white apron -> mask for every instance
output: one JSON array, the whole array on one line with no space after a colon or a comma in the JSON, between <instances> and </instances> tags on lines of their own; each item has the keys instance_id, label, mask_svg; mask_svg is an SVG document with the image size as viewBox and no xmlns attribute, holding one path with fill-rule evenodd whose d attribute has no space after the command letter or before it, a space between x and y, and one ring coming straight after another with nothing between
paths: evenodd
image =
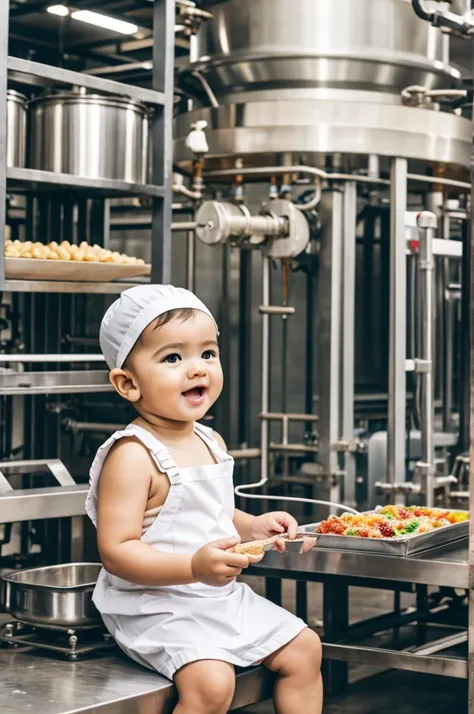
<instances>
[{"instance_id":1,"label":"white apron","mask_svg":"<svg viewBox=\"0 0 474 714\"><path fill-rule=\"evenodd\" d=\"M241 667L255 665L297 636L306 626L302 620L258 595L247 585L234 580L222 587L214 587L200 583L152 588L139 586L111 575L102 568L93 596L94 603L102 615L105 625L118 644L132 659L172 679L176 671L187 663L203 659L222 660ZM99 449L92 465L90 475L90 489L86 503L86 509L93 522L97 525L97 491L102 465L112 445L120 438L133 436L142 442L150 452L160 471L167 474L170 482L170 489L163 507L148 529L144 530L141 539L158 550L169 553L193 553L208 542L237 535L234 525L233 459L219 447L211 435L213 431L196 423L195 430L207 445L216 462L212 465L178 468L166 447L147 431L133 424L111 436Z\"/></svg>"}]
</instances>

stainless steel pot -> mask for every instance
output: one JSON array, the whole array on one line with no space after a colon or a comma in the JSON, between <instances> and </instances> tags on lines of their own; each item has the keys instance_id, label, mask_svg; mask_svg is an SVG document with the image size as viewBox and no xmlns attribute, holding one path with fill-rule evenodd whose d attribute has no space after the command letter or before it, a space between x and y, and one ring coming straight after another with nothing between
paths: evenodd
<instances>
[{"instance_id":1,"label":"stainless steel pot","mask_svg":"<svg viewBox=\"0 0 474 714\"><path fill-rule=\"evenodd\" d=\"M19 167L21 168L25 166L26 143L26 128L27 106L27 100L25 96L14 90L7 90L7 146L6 161L7 167Z\"/></svg>"},{"instance_id":2,"label":"stainless steel pot","mask_svg":"<svg viewBox=\"0 0 474 714\"><path fill-rule=\"evenodd\" d=\"M53 628L69 628L76 629L96 625L100 620L100 616L92 601L92 594L102 565L95 563L73 563L11 572L3 577L5 584L5 607L16 619L32 625Z\"/></svg>"},{"instance_id":3,"label":"stainless steel pot","mask_svg":"<svg viewBox=\"0 0 474 714\"><path fill-rule=\"evenodd\" d=\"M125 98L82 94L72 92L45 96L29 102L31 134L30 139L30 164L32 168L75 175L97 179L114 179L134 183L146 183L148 172L148 110L144 105Z\"/></svg>"}]
</instances>

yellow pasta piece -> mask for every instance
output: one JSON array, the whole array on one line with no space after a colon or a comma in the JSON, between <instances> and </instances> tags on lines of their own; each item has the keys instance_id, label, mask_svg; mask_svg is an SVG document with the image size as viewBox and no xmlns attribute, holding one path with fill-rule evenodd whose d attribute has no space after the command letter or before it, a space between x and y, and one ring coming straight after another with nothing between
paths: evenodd
<instances>
[{"instance_id":1,"label":"yellow pasta piece","mask_svg":"<svg viewBox=\"0 0 474 714\"><path fill-rule=\"evenodd\" d=\"M71 254L69 250L68 250L61 244L58 248L57 250L60 260L71 260Z\"/></svg>"}]
</instances>

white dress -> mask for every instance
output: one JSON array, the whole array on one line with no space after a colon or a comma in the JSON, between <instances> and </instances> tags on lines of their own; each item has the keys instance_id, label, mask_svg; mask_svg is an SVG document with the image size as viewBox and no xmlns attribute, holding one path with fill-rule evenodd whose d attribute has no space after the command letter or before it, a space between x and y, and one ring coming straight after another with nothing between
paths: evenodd
<instances>
[{"instance_id":1,"label":"white dress","mask_svg":"<svg viewBox=\"0 0 474 714\"><path fill-rule=\"evenodd\" d=\"M306 626L304 621L255 593L249 586L234 580L222 587L215 587L200 583L162 587L142 587L111 575L102 568L94 593L93 599L109 631L123 651L136 661L172 679L178 669L190 662L203 659L222 660L241 667L255 665L297 636ZM195 431L207 445L216 462L212 465L178 468L166 447L147 431L133 424L111 436L99 449L92 465L90 475L90 488L85 508L93 523L97 525L97 489L103 463L112 445L122 437L136 437L149 450L159 470L169 476L170 488L166 501L151 526L143 532L141 540L164 553L192 553L208 542L234 536L237 532L234 525L233 459L217 445L209 428L196 424Z\"/></svg>"}]
</instances>

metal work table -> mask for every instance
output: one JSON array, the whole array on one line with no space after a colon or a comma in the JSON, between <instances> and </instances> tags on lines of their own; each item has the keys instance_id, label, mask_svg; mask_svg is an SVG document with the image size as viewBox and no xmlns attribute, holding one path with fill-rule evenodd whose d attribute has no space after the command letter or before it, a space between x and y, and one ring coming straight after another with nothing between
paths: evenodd
<instances>
[{"instance_id":1,"label":"metal work table","mask_svg":"<svg viewBox=\"0 0 474 714\"><path fill-rule=\"evenodd\" d=\"M359 552L342 552L316 547L304 556L289 551L283 555L275 552L269 552L261 563L252 567L252 574L268 577L308 581L322 581L324 576L343 576L347 578L363 578L398 582L461 588L468 589L468 539L466 538L453 544L445 546L414 556L404 558Z\"/></svg>"},{"instance_id":2,"label":"metal work table","mask_svg":"<svg viewBox=\"0 0 474 714\"><path fill-rule=\"evenodd\" d=\"M65 714L86 712L90 714L168 714L176 703L174 685L168 680L135 664L118 653L104 655L90 660L71 662L47 656L34 650L24 650L0 649L0 713L5 714L24 714L30 711L36 714ZM272 682L271 674L261 666L238 674L232 709L236 709L270 697Z\"/></svg>"},{"instance_id":3,"label":"metal work table","mask_svg":"<svg viewBox=\"0 0 474 714\"><path fill-rule=\"evenodd\" d=\"M412 557L387 556L358 552L341 552L317 547L303 557L292 551L282 555L271 551L260 564L252 567L252 574L266 577L266 594L269 599L281 604L281 579L296 580L296 609L299 616L307 620L307 582L323 582L323 619L324 623L323 654L326 669L325 684L327 691L334 693L344 690L348 683L348 663L354 663L415 671L467 679L468 673L467 658L462 650L467 641L467 615L456 599L435 606L429 601L427 586L432 585L450 589L468 589L468 538ZM353 624L349 622L349 586L362 586L393 590L395 594L394 612ZM416 642L407 646L400 645L397 639L401 628L405 626L415 626ZM413 585L416 592L416 606L403 611L400 607L400 590L413 590ZM394 644L374 646L374 639L392 629L395 633ZM446 625L446 632L433 641L426 637L429 624L439 629L443 621Z\"/></svg>"},{"instance_id":4,"label":"metal work table","mask_svg":"<svg viewBox=\"0 0 474 714\"><path fill-rule=\"evenodd\" d=\"M251 574L267 577L267 595L278 602L281 579L297 580L297 606L301 615L305 616L306 602L306 581L322 581L324 585L324 657L326 661L325 681L328 691L341 691L348 683L348 662L354 662L434 673L463 678L467 677L467 660L463 657L436 654L466 641L465 631L460 629L439 641L400 651L358 645L357 634L370 634L392 626L398 616L400 623L423 621L427 614L420 606L410 612L377 617L349 627L348 608L348 585L372 585L391 589L413 583L420 588L429 585L468 588L467 556L468 552L467 540L411 558L332 551L317 547L305 556L290 552L282 554L269 552L262 563L252 567ZM27 648L18 649L0 648L0 711L4 714L17 714L35 709L36 714L66 714L84 712L106 714L142 714L146 711L161 714L171 713L175 699L175 689L168 680L131 662L115 650L84 661L70 662ZM232 710L271 697L272 677L262 666L239 674Z\"/></svg>"}]
</instances>

